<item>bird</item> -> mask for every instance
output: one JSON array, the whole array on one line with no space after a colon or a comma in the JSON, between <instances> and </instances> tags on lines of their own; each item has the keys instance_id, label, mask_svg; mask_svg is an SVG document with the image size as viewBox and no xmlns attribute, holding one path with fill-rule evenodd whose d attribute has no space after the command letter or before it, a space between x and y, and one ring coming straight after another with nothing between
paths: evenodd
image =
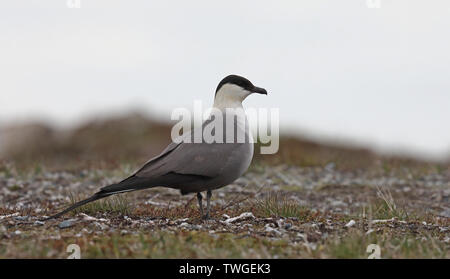
<instances>
[{"instance_id":1,"label":"bird","mask_svg":"<svg viewBox=\"0 0 450 279\"><path fill-rule=\"evenodd\" d=\"M60 212L44 219L45 220L57 218L85 204L116 194L157 187L164 187L178 189L182 195L194 193L197 197L201 219L210 219L210 202L212 195L212 191L228 185L233 182L246 172L252 161L254 150L252 136L249 130L247 119L245 115L233 115L233 141L200 142L185 140L192 139L196 131L192 129L181 136L182 140L174 140L158 155L150 159L140 168L130 176L120 182L103 187L89 198L79 201ZM242 103L246 97L254 93L267 95L266 89L256 86L246 78L232 74L222 79L216 88L214 99L213 108L224 115L229 111L243 109ZM204 214L202 201L203 197L201 193L206 191L206 213ZM230 132L222 125L222 131L219 130L220 124L217 132L222 132L223 140ZM215 119L211 118L202 123L201 128L203 129ZM238 134L246 136L243 142L237 140Z\"/></svg>"}]
</instances>

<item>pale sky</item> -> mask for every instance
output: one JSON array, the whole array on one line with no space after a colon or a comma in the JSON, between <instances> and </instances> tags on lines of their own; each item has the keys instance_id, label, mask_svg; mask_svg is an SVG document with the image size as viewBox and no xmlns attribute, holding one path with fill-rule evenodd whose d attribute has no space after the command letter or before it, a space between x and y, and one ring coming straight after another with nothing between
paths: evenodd
<instances>
[{"instance_id":1,"label":"pale sky","mask_svg":"<svg viewBox=\"0 0 450 279\"><path fill-rule=\"evenodd\" d=\"M170 118L171 108L192 107L194 98L212 104L215 88L221 79L231 73L243 75L270 92L268 96L250 96L244 106L280 108L280 125L287 131L320 139L356 142L386 152L402 152L437 158L450 157L450 0L380 0L381 8L369 8L366 0L252 1L145 1L80 0L81 8L69 8L66 0L17 0L0 2L0 124L33 119L44 119L60 125L74 125L92 116L126 112L135 109L166 119Z\"/></svg>"}]
</instances>

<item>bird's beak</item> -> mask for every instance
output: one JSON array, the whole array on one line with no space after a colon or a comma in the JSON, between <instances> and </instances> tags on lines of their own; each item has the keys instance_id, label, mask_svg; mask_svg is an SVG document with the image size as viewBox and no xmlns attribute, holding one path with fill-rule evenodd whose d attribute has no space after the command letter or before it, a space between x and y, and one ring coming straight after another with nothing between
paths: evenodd
<instances>
[{"instance_id":1,"label":"bird's beak","mask_svg":"<svg viewBox=\"0 0 450 279\"><path fill-rule=\"evenodd\" d=\"M257 87L255 86L252 91L252 93L264 94L267 95L267 93L266 89L259 87Z\"/></svg>"}]
</instances>

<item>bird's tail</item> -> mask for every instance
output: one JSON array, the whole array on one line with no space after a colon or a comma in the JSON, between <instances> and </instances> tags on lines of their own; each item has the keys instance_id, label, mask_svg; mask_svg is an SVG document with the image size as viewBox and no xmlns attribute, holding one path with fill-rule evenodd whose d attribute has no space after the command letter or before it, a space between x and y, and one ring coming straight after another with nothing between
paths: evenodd
<instances>
[{"instance_id":1,"label":"bird's tail","mask_svg":"<svg viewBox=\"0 0 450 279\"><path fill-rule=\"evenodd\" d=\"M46 221L52 219L57 218L65 214L70 211L75 209L85 204L104 198L113 194L114 193L109 193L101 192L101 191L84 200L78 202L72 205L66 209L56 214L46 218L41 221Z\"/></svg>"},{"instance_id":2,"label":"bird's tail","mask_svg":"<svg viewBox=\"0 0 450 279\"><path fill-rule=\"evenodd\" d=\"M145 186L140 188L146 188L145 185L146 178L135 177L134 175L116 184L112 184L108 186L103 187L100 191L96 193L92 196L84 200L80 201L76 203L64 210L56 214L46 218L41 221L46 221L50 219L57 218L65 214L70 211L75 209L85 204L107 197L111 195L116 194L133 191L139 189L138 185L143 185ZM147 186L148 188L153 186Z\"/></svg>"}]
</instances>

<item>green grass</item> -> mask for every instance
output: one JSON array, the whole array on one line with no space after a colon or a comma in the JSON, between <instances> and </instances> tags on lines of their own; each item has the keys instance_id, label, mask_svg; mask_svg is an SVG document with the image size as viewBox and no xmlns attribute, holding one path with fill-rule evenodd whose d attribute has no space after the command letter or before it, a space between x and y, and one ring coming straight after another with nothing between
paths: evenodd
<instances>
[{"instance_id":1,"label":"green grass","mask_svg":"<svg viewBox=\"0 0 450 279\"><path fill-rule=\"evenodd\" d=\"M372 204L371 204L364 210L368 212L369 218L374 219L389 219L396 218L404 221L411 220L412 214L410 214L404 209L399 207L396 203L391 194L389 190L378 186L377 191L377 200Z\"/></svg>"},{"instance_id":2,"label":"green grass","mask_svg":"<svg viewBox=\"0 0 450 279\"><path fill-rule=\"evenodd\" d=\"M78 208L72 211L74 214L79 213L84 213L90 215L94 215L100 213L115 213L123 215L130 215L134 209L132 205L124 196L120 195L116 195L111 197L110 197L97 201L89 203ZM75 197L76 196L70 192L69 197L71 201L71 205L81 200L79 196Z\"/></svg>"},{"instance_id":3,"label":"green grass","mask_svg":"<svg viewBox=\"0 0 450 279\"><path fill-rule=\"evenodd\" d=\"M369 211L370 212L371 210L372 214L372 219L389 219L396 218L399 220L403 220L405 221L410 219L410 216L407 211L403 210L404 209L393 208L389 207L389 205L385 203L387 202L381 201L370 206Z\"/></svg>"},{"instance_id":4,"label":"green grass","mask_svg":"<svg viewBox=\"0 0 450 279\"><path fill-rule=\"evenodd\" d=\"M6 178L9 178L13 176L14 175L12 170L11 170L10 166L5 163L4 163L0 161L0 175Z\"/></svg>"},{"instance_id":5,"label":"green grass","mask_svg":"<svg viewBox=\"0 0 450 279\"><path fill-rule=\"evenodd\" d=\"M19 185L15 184L7 188L10 189L8 190L15 192L13 191L18 191L22 189Z\"/></svg>"},{"instance_id":6,"label":"green grass","mask_svg":"<svg viewBox=\"0 0 450 279\"><path fill-rule=\"evenodd\" d=\"M107 235L98 236L94 234L85 234L80 237L64 237L60 239L45 240L28 238L0 242L0 258L9 258L12 252L15 257L26 258L65 258L69 255L66 251L67 246L73 243L79 245L82 258L360 258L365 259L371 254L367 252L368 245L373 244L379 245L381 258L450 258L450 251L448 245L430 237L424 236L422 240L413 235L395 236L388 234L372 234L368 235L356 230L343 237L332 235L325 241L319 241L315 248L308 247L302 242L293 244L283 239L279 240L271 240L255 236L228 233L210 234L206 232L190 231L150 231L142 230L132 234L123 235L118 232Z\"/></svg>"},{"instance_id":7,"label":"green grass","mask_svg":"<svg viewBox=\"0 0 450 279\"><path fill-rule=\"evenodd\" d=\"M107 236L100 237L89 235L84 235L78 238L69 237L56 240L22 241L0 243L0 258L8 258L10 250L16 257L25 258L65 258L69 255L66 251L67 246L73 243L79 245L82 258L254 258L289 257L295 253L286 240L270 241L265 239L225 233L211 235L205 232L188 231L184 232L152 231L142 231L136 234L123 235L118 232Z\"/></svg>"},{"instance_id":8,"label":"green grass","mask_svg":"<svg viewBox=\"0 0 450 279\"><path fill-rule=\"evenodd\" d=\"M254 204L255 212L258 216L269 217L275 216L280 217L295 217L300 219L304 219L311 214L310 210L303 206L301 206L295 202L291 200L289 200L287 196L279 193L274 192L270 192L266 198L262 199L257 199Z\"/></svg>"},{"instance_id":9,"label":"green grass","mask_svg":"<svg viewBox=\"0 0 450 279\"><path fill-rule=\"evenodd\" d=\"M375 234L365 235L360 232L356 232L341 239L336 237L323 246L323 251L319 252L315 250L314 256L320 257L321 254L331 258L367 258L373 251L367 253L367 247L371 244L377 244L380 248L380 258L448 258L450 254L448 247L442 243L433 238L424 236L422 240L418 240L416 236L410 235L406 235L401 237L384 234L379 235Z\"/></svg>"}]
</instances>

